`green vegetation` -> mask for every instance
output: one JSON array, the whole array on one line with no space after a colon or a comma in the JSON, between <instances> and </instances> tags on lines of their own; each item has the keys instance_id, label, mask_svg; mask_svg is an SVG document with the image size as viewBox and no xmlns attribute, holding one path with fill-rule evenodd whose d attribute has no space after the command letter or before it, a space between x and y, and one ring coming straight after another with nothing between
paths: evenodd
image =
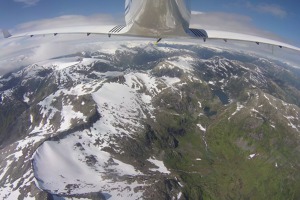
<instances>
[{"instance_id":1,"label":"green vegetation","mask_svg":"<svg viewBox=\"0 0 300 200\"><path fill-rule=\"evenodd\" d=\"M267 102L264 97L257 99L254 94L261 91L257 90L247 92L253 95L250 102L246 89L238 95L239 99L247 103L245 108L229 120L229 116L235 111L237 105L231 104L228 108L224 108L219 100L209 92L204 95L193 90L192 84L185 86L190 89L179 99L167 92L163 98L166 106L156 115L157 123L151 125L152 130L151 144L157 153L163 150L165 164L180 180L183 185L183 198L188 199L284 199L299 199L300 197L299 152L296 148L299 146L298 137L279 117L278 111ZM252 114L250 110L257 100L266 107L265 112ZM207 126L207 131L203 132L196 124L200 124ZM276 130L270 125L270 121L276 121ZM170 137L177 142L177 145L170 145ZM202 101L202 109L196 106L198 101ZM199 111L206 115L198 116ZM209 108L208 112L204 111ZM214 114L210 115L213 110Z\"/></svg>"},{"instance_id":2,"label":"green vegetation","mask_svg":"<svg viewBox=\"0 0 300 200\"><path fill-rule=\"evenodd\" d=\"M261 141L255 141L251 138L246 130L243 131L243 120L240 124L232 123L228 123L227 119L223 119L211 125L206 133L206 138L208 145L208 149L206 150L201 131L188 132L184 135L176 136L179 142L178 148L167 150L165 162L168 167L174 172L180 176L184 185L184 195L189 199L289 199L299 199L300 193L298 189L300 185L299 166L296 165L299 161L294 153L293 146L287 146L282 135L287 133L284 129L278 129L274 132L268 125L264 124L256 129L255 132L264 131L264 136ZM249 146L255 144L254 150L247 150L238 147L237 142L240 137L247 141ZM249 155L256 153L255 157L249 160Z\"/></svg>"}]
</instances>

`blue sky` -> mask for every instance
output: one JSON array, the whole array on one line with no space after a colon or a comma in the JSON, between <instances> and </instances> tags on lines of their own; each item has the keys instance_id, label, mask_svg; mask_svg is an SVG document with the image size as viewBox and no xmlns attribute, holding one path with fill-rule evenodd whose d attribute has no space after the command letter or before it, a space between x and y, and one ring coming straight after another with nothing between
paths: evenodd
<instances>
[{"instance_id":1,"label":"blue sky","mask_svg":"<svg viewBox=\"0 0 300 200\"><path fill-rule=\"evenodd\" d=\"M192 10L208 13L216 15L220 17L220 20L228 20L232 21L236 20L240 22L234 25L242 24L253 28L254 32L259 30L275 34L286 41L296 46L300 46L300 25L299 27L300 19L299 9L300 7L300 1L292 0L264 0L260 1L254 0L250 1L244 0L191 0L191 4ZM13 29L19 25L27 22L45 19L49 19L60 16L67 15L76 15L89 16L99 14L109 14L116 17L121 18L123 17L124 7L124 0L1 0L0 5L0 28ZM214 22L216 27L219 27L218 22ZM206 20L208 24L210 20L208 16ZM225 23L221 21L219 21L220 25ZM225 14L228 18L223 19ZM227 27L230 29L233 27Z\"/></svg>"}]
</instances>

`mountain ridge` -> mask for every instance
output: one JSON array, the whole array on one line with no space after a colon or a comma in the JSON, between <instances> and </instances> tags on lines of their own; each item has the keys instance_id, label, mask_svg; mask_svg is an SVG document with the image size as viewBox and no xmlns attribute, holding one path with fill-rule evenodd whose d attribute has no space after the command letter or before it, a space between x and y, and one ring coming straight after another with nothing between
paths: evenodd
<instances>
[{"instance_id":1,"label":"mountain ridge","mask_svg":"<svg viewBox=\"0 0 300 200\"><path fill-rule=\"evenodd\" d=\"M59 57L39 64L35 64L1 78L0 83L1 101L1 121L7 121L1 128L1 180L1 194L4 199L16 194L22 199L40 195L74 197L99 198L121 198L169 199L201 199L255 198L260 199L264 197L300 197L297 191L299 176L295 174L299 166L299 112L299 81L291 68L281 67L280 63L236 52L184 45L168 45L160 47L122 46L122 50L109 54L98 51L77 53L66 57ZM275 175L274 170L281 168L273 182L260 191L260 186ZM78 174L78 179L73 179L75 170L69 166L77 166L76 170L93 178L86 179ZM57 158L63 168L45 161ZM14 163L24 163L24 167L17 165L14 171ZM41 193L35 184L48 193ZM272 193L280 188L283 193ZM288 172L294 174L293 178L287 176ZM284 179L286 186L280 185ZM2 110L9 105L8 111ZM14 113L11 109L19 111Z\"/></svg>"}]
</instances>

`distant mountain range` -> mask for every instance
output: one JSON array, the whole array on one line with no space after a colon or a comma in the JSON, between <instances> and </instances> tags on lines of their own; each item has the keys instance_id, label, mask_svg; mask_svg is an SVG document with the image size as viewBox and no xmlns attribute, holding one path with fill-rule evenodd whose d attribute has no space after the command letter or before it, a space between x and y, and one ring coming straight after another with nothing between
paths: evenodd
<instances>
[{"instance_id":1,"label":"distant mountain range","mask_svg":"<svg viewBox=\"0 0 300 200\"><path fill-rule=\"evenodd\" d=\"M300 199L300 70L281 62L231 50L187 45L159 44L159 46L147 45L122 45L116 52L103 51L83 52L66 55L30 65L1 77L0 82L0 199L156 199Z\"/></svg>"}]
</instances>

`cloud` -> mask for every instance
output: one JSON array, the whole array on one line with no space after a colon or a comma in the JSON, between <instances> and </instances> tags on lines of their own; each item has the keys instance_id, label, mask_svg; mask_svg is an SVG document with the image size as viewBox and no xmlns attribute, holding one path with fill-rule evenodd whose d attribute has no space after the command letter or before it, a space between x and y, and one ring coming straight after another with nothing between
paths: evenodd
<instances>
[{"instance_id":1,"label":"cloud","mask_svg":"<svg viewBox=\"0 0 300 200\"><path fill-rule=\"evenodd\" d=\"M191 11L191 14L194 15L203 14L203 12L197 11Z\"/></svg>"},{"instance_id":2,"label":"cloud","mask_svg":"<svg viewBox=\"0 0 300 200\"><path fill-rule=\"evenodd\" d=\"M122 17L118 17L110 15L102 14L99 14L95 15L88 16L78 15L65 15L53 18L37 20L36 21L32 21L18 25L15 31L21 32L24 31L45 30L55 28L67 27L78 26L102 25L120 24L124 24L124 20Z\"/></svg>"},{"instance_id":3,"label":"cloud","mask_svg":"<svg viewBox=\"0 0 300 200\"><path fill-rule=\"evenodd\" d=\"M244 15L227 13L223 12L208 12L200 13L202 12L193 11L192 14L191 22L191 26L193 27L212 30L216 30L234 32L252 35L263 37L271 39L283 41L283 39L277 35L274 34L256 27L253 23L253 22L252 18Z\"/></svg>"},{"instance_id":4,"label":"cloud","mask_svg":"<svg viewBox=\"0 0 300 200\"><path fill-rule=\"evenodd\" d=\"M0 40L4 38L3 32L2 31L6 29L0 27Z\"/></svg>"},{"instance_id":5,"label":"cloud","mask_svg":"<svg viewBox=\"0 0 300 200\"><path fill-rule=\"evenodd\" d=\"M43 37L23 38L0 39L0 45L1 49L5 49L5 51L0 51L0 76L20 68L20 67L29 65L35 63L39 63L54 57L71 54L83 51L95 51L101 49L102 43L105 41L115 41L117 37L113 39L108 40L108 36L92 35L88 37L85 35L59 35L55 37L51 35ZM123 42L125 38L121 38Z\"/></svg>"},{"instance_id":6,"label":"cloud","mask_svg":"<svg viewBox=\"0 0 300 200\"><path fill-rule=\"evenodd\" d=\"M247 7L257 12L268 14L270 14L277 17L283 18L287 16L287 11L282 8L281 6L274 4L267 4L263 3L259 4L256 5L249 2L246 2L246 7Z\"/></svg>"},{"instance_id":7,"label":"cloud","mask_svg":"<svg viewBox=\"0 0 300 200\"><path fill-rule=\"evenodd\" d=\"M40 0L13 0L16 2L20 3L24 3L26 7L28 7L36 5Z\"/></svg>"}]
</instances>

